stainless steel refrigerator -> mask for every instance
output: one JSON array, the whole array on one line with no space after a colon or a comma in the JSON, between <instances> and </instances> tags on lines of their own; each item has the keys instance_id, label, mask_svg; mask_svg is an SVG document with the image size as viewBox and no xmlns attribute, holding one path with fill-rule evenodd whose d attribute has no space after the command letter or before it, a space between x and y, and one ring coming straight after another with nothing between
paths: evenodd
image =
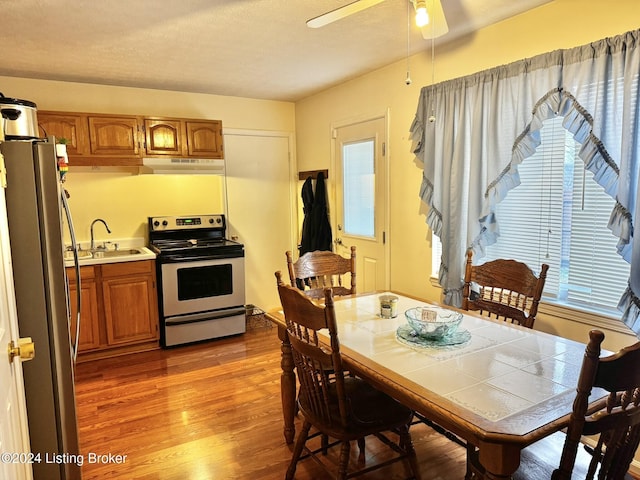
<instances>
[{"instance_id":1,"label":"stainless steel refrigerator","mask_svg":"<svg viewBox=\"0 0 640 480\"><path fill-rule=\"evenodd\" d=\"M56 454L79 455L79 447L75 403L73 363L74 354L70 341L68 291L64 267L64 256L63 224L72 227L70 220L63 220L63 190L60 185L55 145L50 141L5 141L0 146L5 161L7 176L6 198L20 337L31 337L35 344L35 358L23 364L31 451L41 454L41 462L33 464L34 479L39 480L73 480L81 478L80 466L75 462L56 463L46 462L46 454L50 460Z\"/></svg>"}]
</instances>

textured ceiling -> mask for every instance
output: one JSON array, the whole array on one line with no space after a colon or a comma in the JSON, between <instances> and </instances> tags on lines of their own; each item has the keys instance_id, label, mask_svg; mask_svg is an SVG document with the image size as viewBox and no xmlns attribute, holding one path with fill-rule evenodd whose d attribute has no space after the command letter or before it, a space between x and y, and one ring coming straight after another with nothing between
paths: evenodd
<instances>
[{"instance_id":1,"label":"textured ceiling","mask_svg":"<svg viewBox=\"0 0 640 480\"><path fill-rule=\"evenodd\" d=\"M0 75L182 91L288 101L295 101L334 85L402 59L407 55L407 0L387 0L368 9L319 29L307 28L306 20L346 4L352 0L60 0L0 0L2 23L0 30ZM551 0L441 0L450 31L436 42L448 41L487 25L545 3ZM418 29L413 26L410 33L411 54L431 47L422 37Z\"/></svg>"}]
</instances>

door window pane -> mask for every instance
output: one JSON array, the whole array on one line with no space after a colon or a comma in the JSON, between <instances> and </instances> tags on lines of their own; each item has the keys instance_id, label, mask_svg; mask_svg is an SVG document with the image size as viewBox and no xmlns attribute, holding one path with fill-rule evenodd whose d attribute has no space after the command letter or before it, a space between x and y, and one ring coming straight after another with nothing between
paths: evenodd
<instances>
[{"instance_id":1,"label":"door window pane","mask_svg":"<svg viewBox=\"0 0 640 480\"><path fill-rule=\"evenodd\" d=\"M349 144L343 145L343 190L344 234L375 238L375 231L374 217L375 211L375 179L374 156L374 140L368 140Z\"/></svg>"}]
</instances>

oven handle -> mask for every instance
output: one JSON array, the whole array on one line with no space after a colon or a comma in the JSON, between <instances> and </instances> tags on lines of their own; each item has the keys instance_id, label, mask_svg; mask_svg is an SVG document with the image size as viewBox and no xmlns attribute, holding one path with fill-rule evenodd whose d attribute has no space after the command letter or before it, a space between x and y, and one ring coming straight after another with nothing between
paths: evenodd
<instances>
[{"instance_id":1,"label":"oven handle","mask_svg":"<svg viewBox=\"0 0 640 480\"><path fill-rule=\"evenodd\" d=\"M245 307L237 307L239 308L227 309L221 311L184 315L179 317L167 318L164 323L166 327L174 326L211 320L229 317L246 313Z\"/></svg>"},{"instance_id":2,"label":"oven handle","mask_svg":"<svg viewBox=\"0 0 640 480\"><path fill-rule=\"evenodd\" d=\"M157 256L157 260L163 263L180 263L196 261L200 261L215 260L233 258L240 258L244 257L244 251L240 252L233 252L216 255L188 256L177 254L161 254Z\"/></svg>"}]
</instances>

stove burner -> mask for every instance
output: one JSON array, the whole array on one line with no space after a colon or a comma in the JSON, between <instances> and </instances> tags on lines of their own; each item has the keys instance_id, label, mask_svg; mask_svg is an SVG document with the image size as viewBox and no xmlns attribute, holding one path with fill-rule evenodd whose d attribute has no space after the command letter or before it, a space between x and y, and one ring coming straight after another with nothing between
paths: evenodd
<instances>
[{"instance_id":1,"label":"stove burner","mask_svg":"<svg viewBox=\"0 0 640 480\"><path fill-rule=\"evenodd\" d=\"M177 217L149 217L149 237L150 247L158 256L158 261L178 261L183 258L186 262L191 258L203 258L207 256L220 257L227 255L231 257L244 256L244 249L241 243L225 239L226 227L224 215L199 215L201 216Z\"/></svg>"},{"instance_id":2,"label":"stove burner","mask_svg":"<svg viewBox=\"0 0 640 480\"><path fill-rule=\"evenodd\" d=\"M153 241L151 244L161 250L174 249L185 249L198 248L223 245L227 241L224 239L212 239L207 238L203 239L158 239Z\"/></svg>"}]
</instances>

